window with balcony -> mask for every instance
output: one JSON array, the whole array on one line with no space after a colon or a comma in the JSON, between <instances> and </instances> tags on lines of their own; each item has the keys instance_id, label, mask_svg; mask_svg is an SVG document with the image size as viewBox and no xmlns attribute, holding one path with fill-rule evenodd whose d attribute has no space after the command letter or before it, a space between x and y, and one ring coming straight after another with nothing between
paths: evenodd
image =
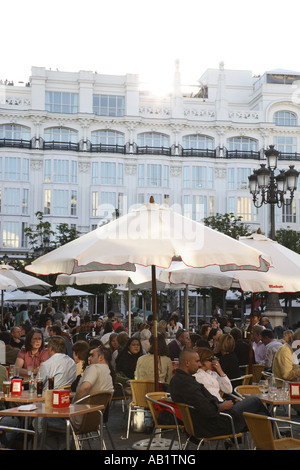
<instances>
[{"instance_id":1,"label":"window with balcony","mask_svg":"<svg viewBox=\"0 0 300 470\"><path fill-rule=\"evenodd\" d=\"M297 151L297 138L295 137L281 136L274 136L274 145L276 149L277 150L282 153L288 153L286 154L296 153Z\"/></svg>"},{"instance_id":2,"label":"window with balcony","mask_svg":"<svg viewBox=\"0 0 300 470\"><path fill-rule=\"evenodd\" d=\"M15 124L3 124L5 125L0 125L0 140L5 139L12 141L20 141L22 140L29 141L31 132L30 133L30 128L23 126Z\"/></svg>"},{"instance_id":3,"label":"window with balcony","mask_svg":"<svg viewBox=\"0 0 300 470\"><path fill-rule=\"evenodd\" d=\"M257 147L258 143L256 139L245 137L232 137L227 140L227 147L229 151L249 152L253 151L257 151Z\"/></svg>"},{"instance_id":4,"label":"window with balcony","mask_svg":"<svg viewBox=\"0 0 300 470\"><path fill-rule=\"evenodd\" d=\"M137 152L140 154L151 154L166 155L170 155L170 148L169 137L164 134L152 132L148 132L137 135L137 146L138 144Z\"/></svg>"},{"instance_id":5,"label":"window with balcony","mask_svg":"<svg viewBox=\"0 0 300 470\"><path fill-rule=\"evenodd\" d=\"M204 135L189 135L183 137L182 142L183 151L183 155L202 156L211 155L211 157L214 153L214 139L208 136Z\"/></svg>"}]
</instances>

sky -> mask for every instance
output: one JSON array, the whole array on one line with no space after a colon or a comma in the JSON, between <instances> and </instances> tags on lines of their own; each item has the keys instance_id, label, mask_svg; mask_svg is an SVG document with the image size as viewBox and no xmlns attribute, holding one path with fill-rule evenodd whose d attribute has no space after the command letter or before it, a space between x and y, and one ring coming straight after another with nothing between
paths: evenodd
<instances>
[{"instance_id":1,"label":"sky","mask_svg":"<svg viewBox=\"0 0 300 470\"><path fill-rule=\"evenodd\" d=\"M148 0L55 0L48 2L37 0L11 0L11 2L2 2L0 9L1 20L0 27L0 79L13 80L15 84L29 80L32 65L48 69L75 72L81 70L96 71L100 74L137 74L145 87L164 92L172 86L176 59L180 64L181 80L183 85L196 85L201 75L209 68L218 68L220 61L224 62L225 69L251 70L255 75L279 68L300 72L298 0L252 0L248 2L240 0Z\"/></svg>"}]
</instances>

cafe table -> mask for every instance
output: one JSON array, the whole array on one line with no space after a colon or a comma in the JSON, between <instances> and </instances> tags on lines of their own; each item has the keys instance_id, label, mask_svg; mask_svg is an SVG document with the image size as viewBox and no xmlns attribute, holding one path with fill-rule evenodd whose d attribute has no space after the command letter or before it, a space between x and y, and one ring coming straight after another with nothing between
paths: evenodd
<instances>
[{"instance_id":1,"label":"cafe table","mask_svg":"<svg viewBox=\"0 0 300 470\"><path fill-rule=\"evenodd\" d=\"M287 405L289 409L288 416L283 418L287 420L287 423L290 418L291 420L290 411L292 406L295 405L300 405L300 398L282 397L281 393L277 394L273 394L268 393L264 394L255 394L250 396L256 396L261 399L262 402L266 405L268 405L268 407L273 417L277 417L276 416L277 407L281 405ZM280 431L278 426L276 424L276 429L279 436L280 438L281 436ZM289 429L291 430L291 428L289 425Z\"/></svg>"},{"instance_id":2,"label":"cafe table","mask_svg":"<svg viewBox=\"0 0 300 470\"><path fill-rule=\"evenodd\" d=\"M40 402L44 402L45 398L44 394L41 396L37 396L36 390L35 392L30 392L27 390L22 390L22 394L11 394L8 396L3 394L3 392L0 392L0 402L10 403L22 405L22 404L26 404ZM27 441L28 435L24 433L24 443L23 445L24 451L27 447ZM25 423L25 429L28 429L28 423L29 417L25 417L24 419Z\"/></svg>"},{"instance_id":3,"label":"cafe table","mask_svg":"<svg viewBox=\"0 0 300 470\"><path fill-rule=\"evenodd\" d=\"M71 404L67 407L63 407L59 408L51 407L46 408L44 403L40 402L35 402L32 406L32 410L24 410L19 407L9 408L4 410L0 410L0 416L2 417L6 416L21 417L25 417L25 426L28 425L28 418L46 418L43 423L45 427L47 418L66 418L66 449L70 450L70 419L76 416L97 411L101 412L100 427L101 439L100 448L103 449L103 427L102 412L105 408L104 405ZM38 419L34 419L35 432L33 449L37 449L38 423Z\"/></svg>"}]
</instances>

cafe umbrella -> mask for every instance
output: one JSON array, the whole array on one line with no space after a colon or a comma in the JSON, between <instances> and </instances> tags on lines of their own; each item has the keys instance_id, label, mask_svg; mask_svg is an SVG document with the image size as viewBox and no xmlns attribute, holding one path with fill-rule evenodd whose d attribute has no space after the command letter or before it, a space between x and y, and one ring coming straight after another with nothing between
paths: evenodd
<instances>
[{"instance_id":1,"label":"cafe umbrella","mask_svg":"<svg viewBox=\"0 0 300 470\"><path fill-rule=\"evenodd\" d=\"M240 239L246 244L264 253L272 258L272 265L267 272L258 272L242 270L229 272L221 272L217 265L202 269L192 269L187 267L181 263L176 266L161 272L160 277L160 281L169 282L174 285L181 284L186 284L196 287L203 287L209 283L210 274L216 280L218 276L224 283L222 289L227 290L232 288L236 288L252 294L252 307L251 318L252 320L256 294L264 292L271 293L291 293L300 292L300 255L292 250L265 236L259 233L254 233L249 236Z\"/></svg>"},{"instance_id":2,"label":"cafe umbrella","mask_svg":"<svg viewBox=\"0 0 300 470\"><path fill-rule=\"evenodd\" d=\"M72 274L79 270L84 271L102 270L110 266L116 269L128 269L135 270L135 264L151 267L152 294L154 333L154 352L157 359L157 304L156 267L168 268L174 260L179 259L188 266L201 268L210 265L222 266L222 269L244 269L267 270L272 263L271 258L262 254L257 250L182 215L168 208L155 203L152 197L150 202L107 224L102 226L87 234L35 260L26 270L38 274L63 273ZM158 364L155 360L155 387L158 388Z\"/></svg>"},{"instance_id":3,"label":"cafe umbrella","mask_svg":"<svg viewBox=\"0 0 300 470\"><path fill-rule=\"evenodd\" d=\"M7 264L0 264L0 277L6 279L8 285L13 285L13 287L4 288L0 286L2 290L2 294L1 317L3 322L4 303L3 302L3 290L10 289L47 289L51 288L51 285L42 280L35 277L19 271L15 269L11 266Z\"/></svg>"}]
</instances>

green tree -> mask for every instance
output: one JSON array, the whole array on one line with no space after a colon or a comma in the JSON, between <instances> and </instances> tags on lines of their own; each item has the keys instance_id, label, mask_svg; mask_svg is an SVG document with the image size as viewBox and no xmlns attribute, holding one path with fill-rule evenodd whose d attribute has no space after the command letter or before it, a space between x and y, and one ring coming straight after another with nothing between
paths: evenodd
<instances>
[{"instance_id":1,"label":"green tree","mask_svg":"<svg viewBox=\"0 0 300 470\"><path fill-rule=\"evenodd\" d=\"M56 248L57 247L64 245L69 242L79 237L81 233L77 231L75 227L71 227L66 223L62 223L57 225L57 230L55 244Z\"/></svg>"},{"instance_id":2,"label":"green tree","mask_svg":"<svg viewBox=\"0 0 300 470\"><path fill-rule=\"evenodd\" d=\"M34 226L29 227L24 229L28 242L32 249L38 250L41 246L45 249L51 246L52 242L51 241L51 237L55 234L51 229L51 223L43 220L43 212L39 211L35 213L38 223Z\"/></svg>"},{"instance_id":3,"label":"green tree","mask_svg":"<svg viewBox=\"0 0 300 470\"><path fill-rule=\"evenodd\" d=\"M251 233L249 226L244 224L241 216L236 217L233 213L228 213L224 214L216 213L217 215L204 218L204 224L209 227L225 234L237 240L241 236L249 236Z\"/></svg>"},{"instance_id":4,"label":"green tree","mask_svg":"<svg viewBox=\"0 0 300 470\"><path fill-rule=\"evenodd\" d=\"M280 244L299 254L300 254L300 232L293 230L288 227L287 229L281 229L276 231L276 241Z\"/></svg>"}]
</instances>

